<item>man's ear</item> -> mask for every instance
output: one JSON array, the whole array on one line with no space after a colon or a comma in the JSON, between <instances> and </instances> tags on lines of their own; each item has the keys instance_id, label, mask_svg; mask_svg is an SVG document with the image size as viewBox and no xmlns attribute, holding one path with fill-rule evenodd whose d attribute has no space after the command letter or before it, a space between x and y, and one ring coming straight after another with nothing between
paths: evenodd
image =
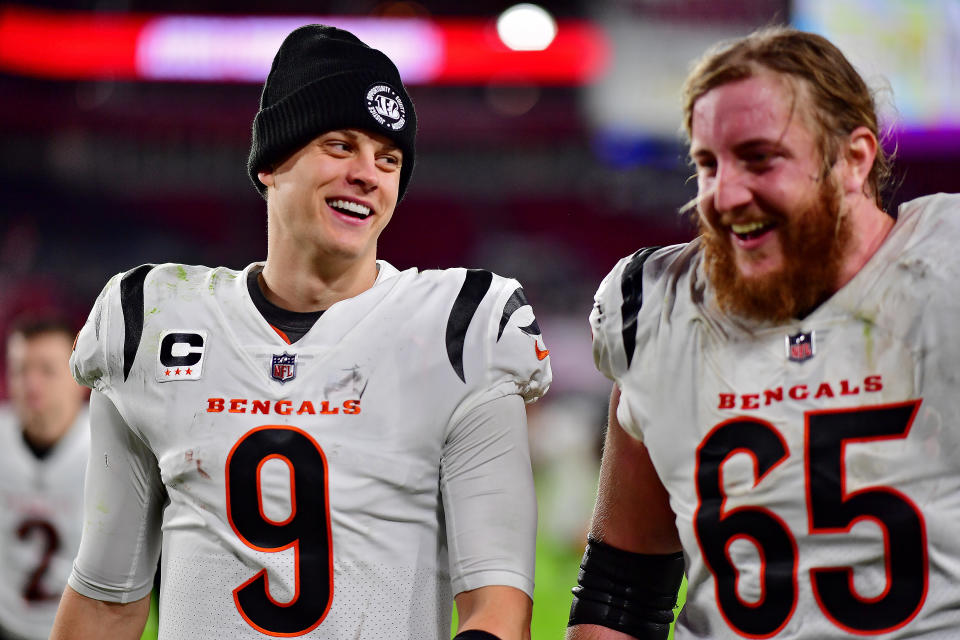
<instances>
[{"instance_id":1,"label":"man's ear","mask_svg":"<svg viewBox=\"0 0 960 640\"><path fill-rule=\"evenodd\" d=\"M258 171L257 176L261 183L269 187L275 185L274 175L272 166L269 171Z\"/></svg>"},{"instance_id":2,"label":"man's ear","mask_svg":"<svg viewBox=\"0 0 960 640\"><path fill-rule=\"evenodd\" d=\"M843 188L846 193L862 193L870 197L874 196L868 192L869 188L868 179L876 158L878 147L877 137L866 126L860 126L850 133L842 151L845 162L845 169L843 177Z\"/></svg>"}]
</instances>

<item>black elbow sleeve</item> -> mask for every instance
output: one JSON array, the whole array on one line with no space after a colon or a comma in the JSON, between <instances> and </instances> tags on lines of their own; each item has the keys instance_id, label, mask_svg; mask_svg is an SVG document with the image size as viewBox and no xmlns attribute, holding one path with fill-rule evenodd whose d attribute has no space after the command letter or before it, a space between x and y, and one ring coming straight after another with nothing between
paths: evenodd
<instances>
[{"instance_id":1,"label":"black elbow sleeve","mask_svg":"<svg viewBox=\"0 0 960 640\"><path fill-rule=\"evenodd\" d=\"M667 554L644 554L628 552L588 537L588 544L580 566L578 585L572 589L574 595L568 625L589 624L604 626L630 635L640 640L666 640L684 571L684 561L682 552Z\"/></svg>"}]
</instances>

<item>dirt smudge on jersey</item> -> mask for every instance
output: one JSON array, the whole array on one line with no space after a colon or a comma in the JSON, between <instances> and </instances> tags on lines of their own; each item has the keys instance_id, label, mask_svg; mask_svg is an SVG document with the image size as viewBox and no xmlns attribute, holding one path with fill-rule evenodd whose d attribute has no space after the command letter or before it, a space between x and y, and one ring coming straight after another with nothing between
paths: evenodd
<instances>
[{"instance_id":1,"label":"dirt smudge on jersey","mask_svg":"<svg viewBox=\"0 0 960 640\"><path fill-rule=\"evenodd\" d=\"M187 463L194 463L197 471L203 478L207 479L211 479L211 476L203 469L202 464L202 460L199 458L194 458L194 453L193 449L188 449L184 454L184 458Z\"/></svg>"}]
</instances>

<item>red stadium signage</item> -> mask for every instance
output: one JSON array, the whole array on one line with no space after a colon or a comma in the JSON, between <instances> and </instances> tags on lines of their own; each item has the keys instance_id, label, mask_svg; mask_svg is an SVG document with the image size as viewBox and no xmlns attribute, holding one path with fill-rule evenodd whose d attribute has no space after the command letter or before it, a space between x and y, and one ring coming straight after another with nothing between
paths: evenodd
<instances>
[{"instance_id":1,"label":"red stadium signage","mask_svg":"<svg viewBox=\"0 0 960 640\"><path fill-rule=\"evenodd\" d=\"M249 16L173 15L52 11L9 5L0 8L0 71L56 79L106 79L144 81L239 82L262 83L273 55L286 34L298 25L320 22L348 29L370 45L381 49L395 61L406 83L417 85L542 85L575 86L594 82L607 67L610 45L604 32L592 23L580 20L559 20L555 38L543 51L518 51L510 49L498 37L493 20L317 16L284 17Z\"/></svg>"}]
</instances>

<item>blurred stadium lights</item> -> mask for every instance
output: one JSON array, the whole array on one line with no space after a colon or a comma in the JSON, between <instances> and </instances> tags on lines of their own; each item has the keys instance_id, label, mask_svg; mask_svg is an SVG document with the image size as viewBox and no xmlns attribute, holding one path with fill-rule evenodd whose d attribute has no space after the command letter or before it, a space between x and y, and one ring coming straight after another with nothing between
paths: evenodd
<instances>
[{"instance_id":1,"label":"blurred stadium lights","mask_svg":"<svg viewBox=\"0 0 960 640\"><path fill-rule=\"evenodd\" d=\"M547 48L553 41L557 33L557 27L556 22L552 15L540 6L528 3L521 3L505 10L497 19L497 32L502 42L509 48L516 51L541 51Z\"/></svg>"},{"instance_id":2,"label":"blurred stadium lights","mask_svg":"<svg viewBox=\"0 0 960 640\"><path fill-rule=\"evenodd\" d=\"M793 0L791 22L798 28L819 33L831 39L850 59L878 95L878 101L884 126L892 131L900 153L956 155L960 149L960 1L951 0Z\"/></svg>"},{"instance_id":3,"label":"blurred stadium lights","mask_svg":"<svg viewBox=\"0 0 960 640\"><path fill-rule=\"evenodd\" d=\"M791 0L770 24L787 22L800 29L820 33L835 42L847 55L877 95L884 128L890 132L889 146L897 148L899 155L956 157L960 152L960 0ZM612 53L608 71L584 91L584 103L597 157L612 167L648 166L676 162L685 153L663 142L681 140L681 86L692 62L716 42L739 37L762 25L754 21L713 19L696 21L680 16L679 6L706 6L706 0L683 3L624 0L649 11L626 11L615 2L592 16L608 36ZM734 7L733 0L717 0L714 11Z\"/></svg>"},{"instance_id":4,"label":"blurred stadium lights","mask_svg":"<svg viewBox=\"0 0 960 640\"><path fill-rule=\"evenodd\" d=\"M577 86L591 83L606 70L610 48L604 31L585 20L563 20L556 24L556 36L541 50L512 50L498 37L492 21L485 19L450 19L323 16L274 17L248 16L202 16L52 11L9 5L0 8L0 71L57 79L261 83L267 74L272 56L287 33L300 24L320 22L348 29L369 44L385 51L397 64L405 81L411 84Z\"/></svg>"}]
</instances>

